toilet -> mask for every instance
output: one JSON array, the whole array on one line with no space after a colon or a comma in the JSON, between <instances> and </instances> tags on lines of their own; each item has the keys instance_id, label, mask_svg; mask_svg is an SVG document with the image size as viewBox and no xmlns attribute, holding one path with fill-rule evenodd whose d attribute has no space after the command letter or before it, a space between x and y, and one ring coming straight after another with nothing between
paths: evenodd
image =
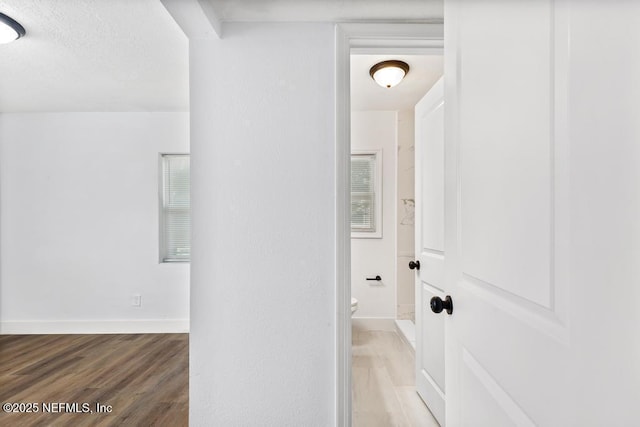
<instances>
[{"instance_id":1,"label":"toilet","mask_svg":"<svg viewBox=\"0 0 640 427\"><path fill-rule=\"evenodd\" d=\"M352 297L351 300L351 312L352 316L357 310L358 306L358 301L357 299Z\"/></svg>"}]
</instances>

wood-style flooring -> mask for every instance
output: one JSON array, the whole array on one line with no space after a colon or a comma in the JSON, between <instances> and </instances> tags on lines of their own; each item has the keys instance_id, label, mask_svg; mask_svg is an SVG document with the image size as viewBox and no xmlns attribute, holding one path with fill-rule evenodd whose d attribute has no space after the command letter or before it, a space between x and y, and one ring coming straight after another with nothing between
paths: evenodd
<instances>
[{"instance_id":1,"label":"wood-style flooring","mask_svg":"<svg viewBox=\"0 0 640 427\"><path fill-rule=\"evenodd\" d=\"M134 334L128 335L0 335L0 403L38 404L38 413L6 413L0 409L0 426L162 426L179 427L188 425L188 334ZM406 343L394 332L353 330L353 427L379 427L406 426L437 427L436 422L415 391L414 356ZM97 403L112 406L111 412L97 413ZM83 411L83 403L89 404L90 413L68 413L72 410ZM49 412L43 412L45 404L49 405ZM68 408L58 403L69 403Z\"/></svg>"},{"instance_id":2,"label":"wood-style flooring","mask_svg":"<svg viewBox=\"0 0 640 427\"><path fill-rule=\"evenodd\" d=\"M415 391L415 357L408 344L403 341L397 333L384 331L362 331L355 328L352 332L352 384L353 414L352 421L353 427L390 427L394 426L413 427L437 427L438 424Z\"/></svg>"},{"instance_id":3,"label":"wood-style flooring","mask_svg":"<svg viewBox=\"0 0 640 427\"><path fill-rule=\"evenodd\" d=\"M0 409L0 426L164 426L179 427L188 425L188 334L137 334L129 335L0 335L0 403L38 404L38 413L7 413ZM111 412L97 413L97 403L112 406ZM86 409L82 403L89 404L90 413L69 413ZM69 403L68 408L57 403ZM46 403L50 412L44 412Z\"/></svg>"}]
</instances>

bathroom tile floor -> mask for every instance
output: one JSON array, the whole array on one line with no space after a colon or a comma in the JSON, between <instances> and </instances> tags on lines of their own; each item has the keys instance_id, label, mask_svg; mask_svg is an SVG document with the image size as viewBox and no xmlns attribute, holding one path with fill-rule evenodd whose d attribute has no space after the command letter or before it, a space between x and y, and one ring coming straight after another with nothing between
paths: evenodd
<instances>
[{"instance_id":1,"label":"bathroom tile floor","mask_svg":"<svg viewBox=\"0 0 640 427\"><path fill-rule=\"evenodd\" d=\"M415 368L414 355L410 348L396 332L382 331L367 331L354 329L352 333L352 369L353 427L390 427L394 426L423 427L437 427L438 424L415 391Z\"/></svg>"}]
</instances>

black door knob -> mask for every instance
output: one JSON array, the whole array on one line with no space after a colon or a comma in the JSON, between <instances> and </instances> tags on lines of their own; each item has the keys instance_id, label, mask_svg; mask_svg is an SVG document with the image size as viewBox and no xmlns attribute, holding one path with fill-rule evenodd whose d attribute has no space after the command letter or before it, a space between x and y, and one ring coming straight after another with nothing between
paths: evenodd
<instances>
[{"instance_id":1,"label":"black door knob","mask_svg":"<svg viewBox=\"0 0 640 427\"><path fill-rule=\"evenodd\" d=\"M450 316L453 310L453 305L451 296L446 295L444 302L440 297L436 296L431 298L430 303L431 310L435 313L440 313L445 309Z\"/></svg>"},{"instance_id":2,"label":"black door knob","mask_svg":"<svg viewBox=\"0 0 640 427\"><path fill-rule=\"evenodd\" d=\"M417 269L415 270L420 270L420 262L419 260L417 261L410 261L408 265L411 270Z\"/></svg>"}]
</instances>

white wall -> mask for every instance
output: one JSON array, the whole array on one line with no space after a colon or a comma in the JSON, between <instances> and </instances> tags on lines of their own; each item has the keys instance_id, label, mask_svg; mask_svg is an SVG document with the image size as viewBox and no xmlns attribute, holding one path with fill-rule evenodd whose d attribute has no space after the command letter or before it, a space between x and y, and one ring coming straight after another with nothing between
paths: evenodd
<instances>
[{"instance_id":1,"label":"white wall","mask_svg":"<svg viewBox=\"0 0 640 427\"><path fill-rule=\"evenodd\" d=\"M415 249L414 245L415 237L415 189L415 129L414 110L398 111L398 150L397 173L397 217L396 221L397 237L397 318L415 320L415 271L408 269L408 263L415 258Z\"/></svg>"},{"instance_id":2,"label":"white wall","mask_svg":"<svg viewBox=\"0 0 640 427\"><path fill-rule=\"evenodd\" d=\"M284 24L226 23L222 40L190 39L191 88L192 216L193 223L190 358L190 425L333 426L335 413L335 242L334 159L335 155L334 96L334 24Z\"/></svg>"},{"instance_id":3,"label":"white wall","mask_svg":"<svg viewBox=\"0 0 640 427\"><path fill-rule=\"evenodd\" d=\"M351 248L352 296L358 299L358 310L353 317L354 324L367 328L393 328L396 314L396 270L395 266L396 248L396 196L396 165L397 113L393 111L351 111L351 150L364 149L382 149L382 238L351 238ZM379 274L383 280L379 282L375 281L366 281L366 277L374 277ZM388 322L380 322L384 318Z\"/></svg>"},{"instance_id":4,"label":"white wall","mask_svg":"<svg viewBox=\"0 0 640 427\"><path fill-rule=\"evenodd\" d=\"M189 113L72 113L34 114L0 114L0 331L4 333L141 332L183 331L188 329L189 264L158 264L158 152L189 152ZM130 300L135 293L142 295L142 306L133 308Z\"/></svg>"}]
</instances>

